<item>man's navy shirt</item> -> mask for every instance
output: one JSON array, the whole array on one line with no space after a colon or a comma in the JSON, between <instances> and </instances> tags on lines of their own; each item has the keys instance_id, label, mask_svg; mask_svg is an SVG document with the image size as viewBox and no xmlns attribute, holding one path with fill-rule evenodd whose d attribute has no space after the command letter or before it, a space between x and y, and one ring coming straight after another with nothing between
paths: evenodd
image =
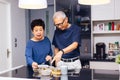
<instances>
[{"instance_id":1,"label":"man's navy shirt","mask_svg":"<svg viewBox=\"0 0 120 80\"><path fill-rule=\"evenodd\" d=\"M80 27L76 25L71 25L68 29L64 30L55 29L57 30L55 30L52 44L57 48L60 49L64 49L65 48L74 42L78 42L79 46L74 50L73 51L63 55L62 58L71 58L76 57L80 55L79 47L81 44L80 31Z\"/></svg>"}]
</instances>

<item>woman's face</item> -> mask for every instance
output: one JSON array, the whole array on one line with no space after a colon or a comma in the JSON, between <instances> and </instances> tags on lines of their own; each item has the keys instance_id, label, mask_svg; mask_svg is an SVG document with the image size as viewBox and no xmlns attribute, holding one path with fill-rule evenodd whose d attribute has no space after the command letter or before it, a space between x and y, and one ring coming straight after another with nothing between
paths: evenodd
<instances>
[{"instance_id":1,"label":"woman's face","mask_svg":"<svg viewBox=\"0 0 120 80\"><path fill-rule=\"evenodd\" d=\"M35 26L32 32L34 36L34 39L37 40L42 40L44 37L44 30L42 26Z\"/></svg>"}]
</instances>

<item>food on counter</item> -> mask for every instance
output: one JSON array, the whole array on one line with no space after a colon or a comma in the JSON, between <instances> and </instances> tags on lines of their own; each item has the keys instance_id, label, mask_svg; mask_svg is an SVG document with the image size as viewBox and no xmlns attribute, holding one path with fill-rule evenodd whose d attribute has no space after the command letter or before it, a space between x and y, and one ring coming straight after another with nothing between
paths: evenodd
<instances>
[{"instance_id":1,"label":"food on counter","mask_svg":"<svg viewBox=\"0 0 120 80\"><path fill-rule=\"evenodd\" d=\"M61 74L61 70L58 68L54 68L52 71L53 76L55 74L60 75Z\"/></svg>"},{"instance_id":2,"label":"food on counter","mask_svg":"<svg viewBox=\"0 0 120 80\"><path fill-rule=\"evenodd\" d=\"M50 69L48 65L38 65L39 68L38 71L41 75L50 75L52 70Z\"/></svg>"},{"instance_id":3,"label":"food on counter","mask_svg":"<svg viewBox=\"0 0 120 80\"><path fill-rule=\"evenodd\" d=\"M37 72L41 75L55 75L59 76L61 73L61 72L60 68L46 65L39 65L39 67L38 65L39 69L33 71L36 72Z\"/></svg>"}]
</instances>

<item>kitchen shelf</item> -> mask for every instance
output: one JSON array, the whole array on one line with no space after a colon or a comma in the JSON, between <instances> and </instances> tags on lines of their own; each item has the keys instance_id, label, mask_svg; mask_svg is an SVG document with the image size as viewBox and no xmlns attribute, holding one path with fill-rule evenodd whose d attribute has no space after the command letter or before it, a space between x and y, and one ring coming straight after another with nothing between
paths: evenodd
<instances>
[{"instance_id":1,"label":"kitchen shelf","mask_svg":"<svg viewBox=\"0 0 120 80\"><path fill-rule=\"evenodd\" d=\"M115 52L117 51L115 50L111 50L114 52L112 54L114 55L110 56L109 54L109 50L110 52L109 45L110 43L113 44L113 49L114 47L115 42L118 42L120 48L120 29L117 28L120 27L119 24L120 26L120 20L95 20L97 21L92 21L91 34L91 53L96 53L96 44L99 43L104 43L105 45L105 53L107 54L106 58L115 58L116 56ZM114 27L112 31L112 25L111 23L111 28L108 27L110 27L109 23L112 22L114 22ZM93 54L90 55L93 57Z\"/></svg>"},{"instance_id":2,"label":"kitchen shelf","mask_svg":"<svg viewBox=\"0 0 120 80\"><path fill-rule=\"evenodd\" d=\"M120 30L116 31L93 31L92 34L120 34Z\"/></svg>"}]
</instances>

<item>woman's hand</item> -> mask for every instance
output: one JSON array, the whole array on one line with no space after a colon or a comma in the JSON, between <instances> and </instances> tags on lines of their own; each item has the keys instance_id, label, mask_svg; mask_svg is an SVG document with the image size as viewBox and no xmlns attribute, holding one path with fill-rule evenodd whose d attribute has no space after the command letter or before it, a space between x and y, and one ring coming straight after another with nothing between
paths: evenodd
<instances>
[{"instance_id":1,"label":"woman's hand","mask_svg":"<svg viewBox=\"0 0 120 80\"><path fill-rule=\"evenodd\" d=\"M35 62L32 63L32 68L35 69L39 68L38 67L38 64Z\"/></svg>"},{"instance_id":2,"label":"woman's hand","mask_svg":"<svg viewBox=\"0 0 120 80\"><path fill-rule=\"evenodd\" d=\"M52 59L53 58L49 55L47 56L46 57L46 61L51 61Z\"/></svg>"}]
</instances>

